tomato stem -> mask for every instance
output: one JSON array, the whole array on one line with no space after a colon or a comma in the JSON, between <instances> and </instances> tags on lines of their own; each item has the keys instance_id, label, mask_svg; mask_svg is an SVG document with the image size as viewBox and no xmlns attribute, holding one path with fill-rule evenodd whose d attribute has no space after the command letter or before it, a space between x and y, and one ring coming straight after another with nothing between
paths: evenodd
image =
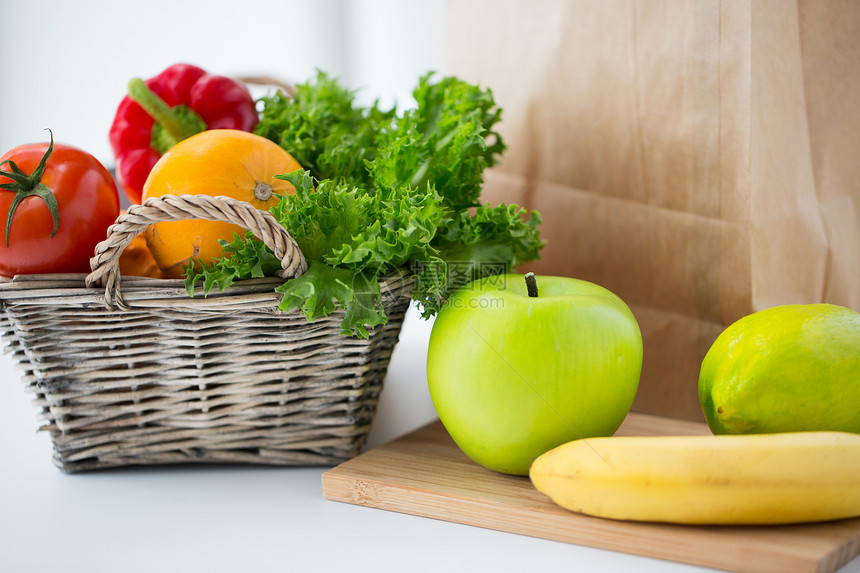
<instances>
[{"instance_id":1,"label":"tomato stem","mask_svg":"<svg viewBox=\"0 0 860 573\"><path fill-rule=\"evenodd\" d=\"M53 132L49 129L50 137L50 144L33 173L28 176L13 160L0 161L0 166L8 164L11 171L0 170L0 175L12 179L13 183L0 184L0 189L13 191L16 195L11 204L7 216L5 230L7 249L9 245L9 238L12 221L15 213L21 202L27 197L36 196L40 197L48 207L53 219L53 229L49 238L54 237L58 231L59 225L59 213L57 201L51 189L41 183L41 179L44 174L48 160L53 151Z\"/></svg>"},{"instance_id":2,"label":"tomato stem","mask_svg":"<svg viewBox=\"0 0 860 573\"><path fill-rule=\"evenodd\" d=\"M525 280L529 297L534 298L538 298L538 289L537 285L536 278L533 272L530 272L525 275Z\"/></svg>"}]
</instances>

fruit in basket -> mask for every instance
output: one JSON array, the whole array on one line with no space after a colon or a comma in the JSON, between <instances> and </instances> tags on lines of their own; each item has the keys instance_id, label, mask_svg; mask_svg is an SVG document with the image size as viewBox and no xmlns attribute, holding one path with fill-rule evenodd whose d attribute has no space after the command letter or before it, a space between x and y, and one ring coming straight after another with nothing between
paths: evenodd
<instances>
[{"instance_id":1,"label":"fruit in basket","mask_svg":"<svg viewBox=\"0 0 860 573\"><path fill-rule=\"evenodd\" d=\"M293 185L274 176L295 171L302 168L290 154L270 140L241 130L216 129L204 131L180 142L162 156L153 168L144 186L143 199L165 195L200 194L229 197L248 202L264 211L277 203L277 194L294 194ZM219 240L232 241L235 232L244 237L246 231L240 226L223 222L199 220L185 220L157 223L146 230L147 243L157 264L168 277L177 278L182 276L184 266L193 260L198 263L209 263L223 254Z\"/></svg>"},{"instance_id":2,"label":"fruit in basket","mask_svg":"<svg viewBox=\"0 0 860 573\"><path fill-rule=\"evenodd\" d=\"M207 129L234 129L252 131L258 122L256 105L247 87L239 81L223 76L211 74L196 66L176 63L145 82L137 77L129 82L129 93L120 103L108 135L116 162L117 177L123 190L132 203L139 203L147 176L159 158L179 141Z\"/></svg>"},{"instance_id":3,"label":"fruit in basket","mask_svg":"<svg viewBox=\"0 0 860 573\"><path fill-rule=\"evenodd\" d=\"M843 432L800 432L771 434L704 436L619 437L576 440L554 449L537 458L530 470L530 478L537 489L566 509L604 518L696 524L780 524L822 521L860 516L860 435Z\"/></svg>"},{"instance_id":4,"label":"fruit in basket","mask_svg":"<svg viewBox=\"0 0 860 573\"><path fill-rule=\"evenodd\" d=\"M822 430L860 432L860 314L848 308L830 304L779 305L748 315L731 325L718 337L703 360L699 380L699 399L709 426L715 434L790 432Z\"/></svg>"},{"instance_id":5,"label":"fruit in basket","mask_svg":"<svg viewBox=\"0 0 860 573\"><path fill-rule=\"evenodd\" d=\"M430 337L427 371L431 397L444 426L460 448L478 464L503 473L526 475L532 460L552 448L577 438L612 435L626 417L636 393L642 364L642 340L636 319L623 301L608 290L588 282L565 277L537 276L530 287L521 275L506 274L471 282L453 294L439 312Z\"/></svg>"},{"instance_id":6,"label":"fruit in basket","mask_svg":"<svg viewBox=\"0 0 860 573\"><path fill-rule=\"evenodd\" d=\"M12 149L0 158L0 212L5 220L0 248L0 275L9 277L19 274L60 273L88 273L95 246L106 237L106 231L119 214L119 195L112 176L96 158L81 149L55 142L51 133L50 142L21 145Z\"/></svg>"}]
</instances>

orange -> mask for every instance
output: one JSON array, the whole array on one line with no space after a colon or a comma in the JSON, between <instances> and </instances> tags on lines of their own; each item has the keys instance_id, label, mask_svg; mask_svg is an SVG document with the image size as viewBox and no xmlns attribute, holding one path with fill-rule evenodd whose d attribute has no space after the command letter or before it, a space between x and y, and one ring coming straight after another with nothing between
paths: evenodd
<instances>
[{"instance_id":1,"label":"orange","mask_svg":"<svg viewBox=\"0 0 860 573\"><path fill-rule=\"evenodd\" d=\"M272 141L248 132L224 129L203 131L180 142L163 155L150 172L143 189L143 199L167 195L198 194L230 197L250 203L259 209L266 210L277 203L276 195L293 194L295 189L288 183L273 176L301 169L299 163L287 152ZM193 259L197 263L208 263L222 255L221 239L231 241L235 232L244 237L246 230L231 223L197 220L159 222L146 230L146 241L156 262L167 277L177 278L183 275L183 266Z\"/></svg>"}]
</instances>

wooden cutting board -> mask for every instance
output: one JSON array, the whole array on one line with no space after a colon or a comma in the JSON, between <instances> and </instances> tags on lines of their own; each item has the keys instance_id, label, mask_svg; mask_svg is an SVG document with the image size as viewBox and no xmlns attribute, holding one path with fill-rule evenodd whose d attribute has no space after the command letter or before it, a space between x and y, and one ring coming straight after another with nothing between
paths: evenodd
<instances>
[{"instance_id":1,"label":"wooden cutting board","mask_svg":"<svg viewBox=\"0 0 860 573\"><path fill-rule=\"evenodd\" d=\"M458 449L441 424L437 421L388 444L369 451L324 473L322 479L324 496L331 500L565 542L730 571L757 573L834 572L860 553L860 518L818 524L758 527L715 527L626 522L591 517L564 510L532 487L528 478L503 475L484 469L470 460ZM631 412L617 435L655 435L710 434L706 425Z\"/></svg>"}]
</instances>

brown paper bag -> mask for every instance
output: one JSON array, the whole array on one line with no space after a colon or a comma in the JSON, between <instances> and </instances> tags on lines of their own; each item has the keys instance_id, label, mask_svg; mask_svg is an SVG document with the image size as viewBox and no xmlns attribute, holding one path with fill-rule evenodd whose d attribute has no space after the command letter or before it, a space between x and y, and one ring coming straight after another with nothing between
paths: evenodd
<instances>
[{"instance_id":1,"label":"brown paper bag","mask_svg":"<svg viewBox=\"0 0 860 573\"><path fill-rule=\"evenodd\" d=\"M536 272L584 278L607 287L629 303L641 326L645 350L642 380L634 409L673 417L702 419L697 396L697 379L702 358L718 334L731 322L749 313L778 304L828 301L860 310L860 42L860 5L849 1L579 0L455 0L448 2L445 71L492 88L504 111L501 131L509 147L500 165L488 174L483 198L494 203L508 201L539 210L544 218L543 233L548 242L541 261L528 267Z\"/></svg>"}]
</instances>

